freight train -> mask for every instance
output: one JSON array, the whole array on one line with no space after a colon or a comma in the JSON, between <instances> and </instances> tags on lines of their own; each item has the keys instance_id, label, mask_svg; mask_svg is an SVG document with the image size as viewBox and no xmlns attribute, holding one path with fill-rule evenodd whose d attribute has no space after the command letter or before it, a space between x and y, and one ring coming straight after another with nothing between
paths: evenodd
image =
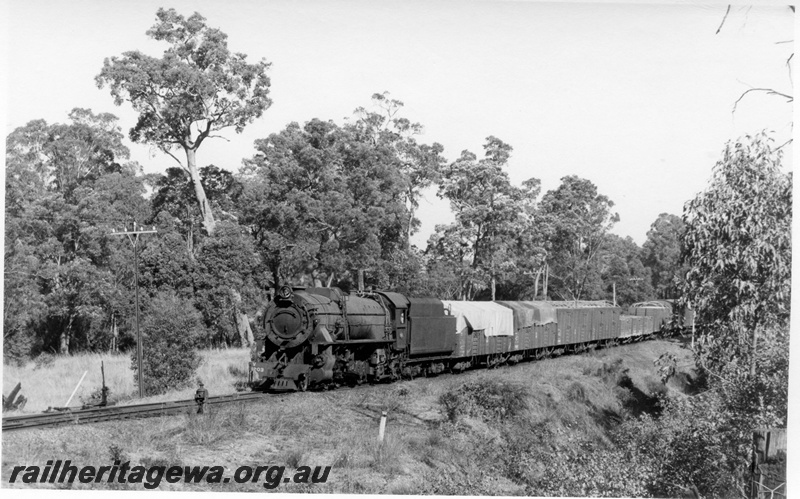
<instances>
[{"instance_id":1,"label":"freight train","mask_svg":"<svg viewBox=\"0 0 800 499\"><path fill-rule=\"evenodd\" d=\"M456 301L410 297L394 292L363 292L352 295L334 287L294 288L282 285L262 314L249 368L249 383L254 390L289 391L386 381L445 372L458 372L475 367L488 367L584 350L598 346L610 346L646 338L674 324L672 302L654 301L634 304L625 311L607 302L505 301L488 302Z\"/></svg>"}]
</instances>

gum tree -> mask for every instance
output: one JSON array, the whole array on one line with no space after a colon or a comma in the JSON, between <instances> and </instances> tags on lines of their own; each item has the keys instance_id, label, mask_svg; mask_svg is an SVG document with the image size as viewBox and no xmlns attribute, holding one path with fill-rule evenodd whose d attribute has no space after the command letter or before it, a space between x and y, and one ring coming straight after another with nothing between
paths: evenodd
<instances>
[{"instance_id":1,"label":"gum tree","mask_svg":"<svg viewBox=\"0 0 800 499\"><path fill-rule=\"evenodd\" d=\"M443 169L438 196L449 201L457 221L448 225L439 225L428 241L428 252L435 258L449 261L460 281L459 299L473 299L477 293L489 287L492 299L495 299L497 281L513 273L515 269L512 257L515 238L522 230L524 220L523 207L524 190L512 185L505 168L513 148L496 137L488 136L484 145L485 157L479 160L475 154L469 151L463 151L460 158Z\"/></svg>"},{"instance_id":2,"label":"gum tree","mask_svg":"<svg viewBox=\"0 0 800 499\"><path fill-rule=\"evenodd\" d=\"M156 15L157 21L147 32L148 36L169 45L160 59L137 51L126 52L120 57L107 58L96 80L99 88L108 85L117 106L128 100L139 114L136 125L130 130L130 140L154 145L177 161L189 174L203 219L203 227L210 236L214 231L215 221L197 166L196 154L202 143L222 129L233 127L238 134L272 104L268 96L271 81L266 74L270 64L263 60L254 64L247 63L245 54L231 52L227 45L227 35L218 29L207 27L205 18L197 12L185 19L173 9L159 9ZM177 149L184 151L186 159L185 165L173 152Z\"/></svg>"},{"instance_id":3,"label":"gum tree","mask_svg":"<svg viewBox=\"0 0 800 499\"><path fill-rule=\"evenodd\" d=\"M608 232L619 219L619 215L612 211L614 204L608 197L599 193L596 187L591 181L574 176L566 176L561 179L561 185L556 189L546 193L541 201L540 223L546 233L549 257L557 292L563 299L576 300L595 297L602 292L598 255L604 243Z\"/></svg>"},{"instance_id":4,"label":"gum tree","mask_svg":"<svg viewBox=\"0 0 800 499\"><path fill-rule=\"evenodd\" d=\"M376 149L383 148L391 150L393 161L403 177L406 184L404 193L405 203L408 210L408 221L406 225L405 244L406 251L410 248L410 239L419 224L415 217L423 190L440 181L444 160L442 156L443 146L435 142L431 145L419 143L415 137L423 133L423 126L419 123L413 123L407 118L400 116L400 111L404 104L401 100L389 99L389 92L372 94L373 111L360 106L355 112L358 119L351 128L359 139L372 144Z\"/></svg>"},{"instance_id":5,"label":"gum tree","mask_svg":"<svg viewBox=\"0 0 800 499\"><path fill-rule=\"evenodd\" d=\"M681 242L685 229L683 221L679 216L662 212L652 224L642 249L642 262L652 270L652 284L659 296L668 298L670 294L675 295L677 291L677 284L683 281L687 268L680 266Z\"/></svg>"},{"instance_id":6,"label":"gum tree","mask_svg":"<svg viewBox=\"0 0 800 499\"><path fill-rule=\"evenodd\" d=\"M16 355L51 349L65 354L84 348L99 348L116 333L115 315L127 300L115 285L128 275L107 235L116 220L143 219L145 209L144 188L137 164L128 162L128 150L122 143L123 136L114 115L76 108L69 112L69 123L48 124L42 120L33 121L9 134L6 141L6 164L5 289L4 340Z\"/></svg>"},{"instance_id":7,"label":"gum tree","mask_svg":"<svg viewBox=\"0 0 800 499\"><path fill-rule=\"evenodd\" d=\"M788 325L791 288L791 228L792 210L791 177L780 170L781 153L766 134L760 133L728 144L721 159L715 167L712 182L708 189L686 204L683 219L687 229L683 237L683 262L690 267L682 293L698 312L698 323L714 326L709 336L706 363L711 368L730 364L731 358L743 363L746 358L750 376L755 376L759 351L776 339L771 336Z\"/></svg>"}]
</instances>

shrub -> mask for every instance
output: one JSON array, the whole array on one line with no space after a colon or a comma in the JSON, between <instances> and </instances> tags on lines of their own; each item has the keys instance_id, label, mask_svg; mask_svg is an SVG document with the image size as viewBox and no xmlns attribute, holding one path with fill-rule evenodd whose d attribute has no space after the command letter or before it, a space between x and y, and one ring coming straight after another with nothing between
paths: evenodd
<instances>
[{"instance_id":1,"label":"shrub","mask_svg":"<svg viewBox=\"0 0 800 499\"><path fill-rule=\"evenodd\" d=\"M52 354L47 352L43 352L34 359L34 369L40 369L52 367L55 361L55 356Z\"/></svg>"},{"instance_id":2,"label":"shrub","mask_svg":"<svg viewBox=\"0 0 800 499\"><path fill-rule=\"evenodd\" d=\"M112 462L115 461L124 462L130 460L122 447L115 444L112 444L109 448L109 454Z\"/></svg>"},{"instance_id":3,"label":"shrub","mask_svg":"<svg viewBox=\"0 0 800 499\"><path fill-rule=\"evenodd\" d=\"M578 402L584 402L587 400L586 396L585 389L581 383L574 381L568 388L566 392L566 397L570 400Z\"/></svg>"},{"instance_id":4,"label":"shrub","mask_svg":"<svg viewBox=\"0 0 800 499\"><path fill-rule=\"evenodd\" d=\"M229 365L228 368L228 373L237 378L245 378L249 375L247 370L235 365Z\"/></svg>"},{"instance_id":5,"label":"shrub","mask_svg":"<svg viewBox=\"0 0 800 499\"><path fill-rule=\"evenodd\" d=\"M206 335L201 315L190 302L168 293L160 293L153 298L141 324L143 340L143 364L145 387L148 395L163 393L171 389L185 387L192 379L202 360L196 349L198 339ZM139 373L135 349L132 356L134 373Z\"/></svg>"},{"instance_id":6,"label":"shrub","mask_svg":"<svg viewBox=\"0 0 800 499\"><path fill-rule=\"evenodd\" d=\"M505 380L495 380L486 378L462 385L457 390L443 393L439 399L440 404L444 407L446 415L451 422L455 421L460 414L467 414L487 419L503 419L515 417L528 408L528 391L524 386Z\"/></svg>"},{"instance_id":7,"label":"shrub","mask_svg":"<svg viewBox=\"0 0 800 499\"><path fill-rule=\"evenodd\" d=\"M102 387L97 387L87 395L79 397L83 405L98 405L102 402L103 398ZM116 401L116 397L112 398L110 389L106 387L106 403L113 406Z\"/></svg>"},{"instance_id":8,"label":"shrub","mask_svg":"<svg viewBox=\"0 0 800 499\"><path fill-rule=\"evenodd\" d=\"M285 453L283 461L291 468L296 468L302 464L305 454L304 450L294 449Z\"/></svg>"},{"instance_id":9,"label":"shrub","mask_svg":"<svg viewBox=\"0 0 800 499\"><path fill-rule=\"evenodd\" d=\"M384 441L380 442L376 441L371 442L367 450L370 460L369 464L373 469L393 475L401 470L400 459L403 453L404 446L401 440L391 435L386 435Z\"/></svg>"},{"instance_id":10,"label":"shrub","mask_svg":"<svg viewBox=\"0 0 800 499\"><path fill-rule=\"evenodd\" d=\"M451 422L455 422L459 414L465 412L463 409L464 402L463 398L456 392L449 391L442 394L439 398L439 402L444 408L447 419Z\"/></svg>"},{"instance_id":11,"label":"shrub","mask_svg":"<svg viewBox=\"0 0 800 499\"><path fill-rule=\"evenodd\" d=\"M627 375L628 369L623 366L623 361L621 358L617 358L610 363L603 362L603 365L595 371L595 376L600 377L604 382L613 386L622 386Z\"/></svg>"},{"instance_id":12,"label":"shrub","mask_svg":"<svg viewBox=\"0 0 800 499\"><path fill-rule=\"evenodd\" d=\"M247 425L247 410L244 404L237 404L233 406L220 408L215 407L203 414L197 414L191 410L186 415L183 434L186 442L197 445L207 445L217 442L231 439L246 429Z\"/></svg>"}]
</instances>

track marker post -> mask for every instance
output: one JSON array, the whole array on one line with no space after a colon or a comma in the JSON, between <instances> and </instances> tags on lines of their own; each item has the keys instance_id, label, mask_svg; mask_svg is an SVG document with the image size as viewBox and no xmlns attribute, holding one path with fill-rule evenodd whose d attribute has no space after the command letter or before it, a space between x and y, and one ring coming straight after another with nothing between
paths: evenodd
<instances>
[{"instance_id":1,"label":"track marker post","mask_svg":"<svg viewBox=\"0 0 800 499\"><path fill-rule=\"evenodd\" d=\"M386 411L382 411L380 422L378 440L381 444L384 440L385 432L387 417L387 413Z\"/></svg>"}]
</instances>

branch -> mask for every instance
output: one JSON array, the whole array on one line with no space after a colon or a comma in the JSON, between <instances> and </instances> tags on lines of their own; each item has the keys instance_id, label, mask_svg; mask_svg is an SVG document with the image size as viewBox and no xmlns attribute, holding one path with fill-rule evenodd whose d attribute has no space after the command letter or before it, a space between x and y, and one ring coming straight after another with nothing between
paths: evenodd
<instances>
[{"instance_id":1,"label":"branch","mask_svg":"<svg viewBox=\"0 0 800 499\"><path fill-rule=\"evenodd\" d=\"M789 102L793 102L793 96L779 92L773 89L767 88L751 88L742 93L740 97L735 101L732 111L732 113L735 113L738 103L749 93L755 91L765 92L769 95L775 95L785 97Z\"/></svg>"},{"instance_id":2,"label":"branch","mask_svg":"<svg viewBox=\"0 0 800 499\"><path fill-rule=\"evenodd\" d=\"M776 152L785 146L793 142L793 139L791 138L785 142L776 148L775 149Z\"/></svg>"},{"instance_id":3,"label":"branch","mask_svg":"<svg viewBox=\"0 0 800 499\"><path fill-rule=\"evenodd\" d=\"M205 138L219 138L224 140L228 142L230 142L230 139L226 138L228 137L217 135L209 135Z\"/></svg>"},{"instance_id":4,"label":"branch","mask_svg":"<svg viewBox=\"0 0 800 499\"><path fill-rule=\"evenodd\" d=\"M171 157L178 163L182 170L187 171L185 172L190 173L187 166L186 168L179 159L173 154L172 154L170 150L164 147L160 147L161 151L165 153Z\"/></svg>"},{"instance_id":5,"label":"branch","mask_svg":"<svg viewBox=\"0 0 800 499\"><path fill-rule=\"evenodd\" d=\"M726 20L731 8L731 7L730 3L727 7L727 9L722 21L720 25L716 31L714 35L719 34Z\"/></svg>"}]
</instances>

